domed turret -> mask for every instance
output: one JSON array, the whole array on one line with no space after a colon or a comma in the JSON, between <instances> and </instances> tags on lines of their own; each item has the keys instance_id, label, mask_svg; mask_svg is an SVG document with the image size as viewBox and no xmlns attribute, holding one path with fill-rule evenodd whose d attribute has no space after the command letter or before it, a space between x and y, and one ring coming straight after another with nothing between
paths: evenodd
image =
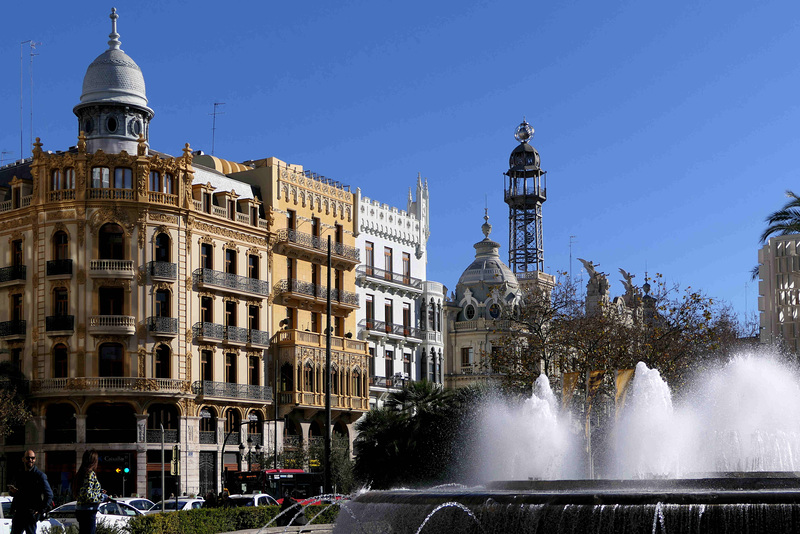
<instances>
[{"instance_id":1,"label":"domed turret","mask_svg":"<svg viewBox=\"0 0 800 534\"><path fill-rule=\"evenodd\" d=\"M84 78L80 103L73 110L79 120L79 130L86 134L88 151L93 152L99 149L114 153L124 150L135 154L139 136L144 134L145 142L149 139L149 122L154 114L148 106L143 75L139 67L120 47L119 35L116 30L116 8L111 9L112 31L109 37L109 48L95 59L88 67Z\"/></svg>"},{"instance_id":2,"label":"domed turret","mask_svg":"<svg viewBox=\"0 0 800 534\"><path fill-rule=\"evenodd\" d=\"M473 318L481 313L478 308L486 310L494 302L508 307L517 301L519 294L519 285L516 277L509 267L502 261L499 255L500 244L488 238L492 228L488 221L488 213L482 228L485 238L473 245L476 250L475 259L465 270L459 279L456 289L456 301L463 309L461 320Z\"/></svg>"}]
</instances>

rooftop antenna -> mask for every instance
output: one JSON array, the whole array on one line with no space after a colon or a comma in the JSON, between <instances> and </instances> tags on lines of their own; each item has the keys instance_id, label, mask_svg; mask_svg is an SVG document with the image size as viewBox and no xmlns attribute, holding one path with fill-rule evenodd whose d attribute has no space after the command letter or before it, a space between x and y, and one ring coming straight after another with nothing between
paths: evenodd
<instances>
[{"instance_id":1,"label":"rooftop antenna","mask_svg":"<svg viewBox=\"0 0 800 534\"><path fill-rule=\"evenodd\" d=\"M10 155L14 153L11 151L7 151L3 150L5 151L0 151L0 165L1 167L3 163L6 155Z\"/></svg>"},{"instance_id":2,"label":"rooftop antenna","mask_svg":"<svg viewBox=\"0 0 800 534\"><path fill-rule=\"evenodd\" d=\"M570 235L569 238L569 270L570 282L572 282L572 245L576 237L575 235Z\"/></svg>"},{"instance_id":3,"label":"rooftop antenna","mask_svg":"<svg viewBox=\"0 0 800 534\"><path fill-rule=\"evenodd\" d=\"M216 102L212 105L214 106L212 116L213 116L212 127L212 146L211 155L213 156L215 152L215 141L216 119L217 114L224 114L224 112L217 111L218 106L226 104L222 102Z\"/></svg>"},{"instance_id":4,"label":"rooftop antenna","mask_svg":"<svg viewBox=\"0 0 800 534\"><path fill-rule=\"evenodd\" d=\"M30 93L29 97L30 115L30 138L29 142L32 146L33 112L33 57L37 55L33 52L37 46L43 43L31 40L27 40L20 43L20 159L24 159L23 128L24 130L23 111L23 73L24 45L29 45L29 85Z\"/></svg>"}]
</instances>

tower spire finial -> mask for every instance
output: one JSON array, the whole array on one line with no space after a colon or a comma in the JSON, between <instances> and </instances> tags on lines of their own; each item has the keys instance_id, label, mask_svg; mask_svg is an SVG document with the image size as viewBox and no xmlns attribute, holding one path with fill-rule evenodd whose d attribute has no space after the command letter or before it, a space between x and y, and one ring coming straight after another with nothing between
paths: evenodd
<instances>
[{"instance_id":1,"label":"tower spire finial","mask_svg":"<svg viewBox=\"0 0 800 534\"><path fill-rule=\"evenodd\" d=\"M112 22L112 31L109 35L110 40L108 41L109 49L120 49L121 42L119 40L120 35L117 32L117 27L116 22L119 17L116 12L116 8L112 7L110 18Z\"/></svg>"},{"instance_id":2,"label":"tower spire finial","mask_svg":"<svg viewBox=\"0 0 800 534\"><path fill-rule=\"evenodd\" d=\"M481 228L483 233L484 233L484 237L488 239L492 229L492 225L490 223L489 225L488 207L485 208L485 212L484 219L485 221Z\"/></svg>"}]
</instances>

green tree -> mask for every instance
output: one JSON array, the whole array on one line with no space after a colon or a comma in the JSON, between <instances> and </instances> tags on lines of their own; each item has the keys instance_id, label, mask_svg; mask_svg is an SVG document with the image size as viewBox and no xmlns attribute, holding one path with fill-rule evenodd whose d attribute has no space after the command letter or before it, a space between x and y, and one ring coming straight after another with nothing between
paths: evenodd
<instances>
[{"instance_id":1,"label":"green tree","mask_svg":"<svg viewBox=\"0 0 800 534\"><path fill-rule=\"evenodd\" d=\"M33 416L24 398L23 393L27 387L23 374L10 362L0 362L0 435L5 436L9 435L15 428L25 424Z\"/></svg>"},{"instance_id":2,"label":"green tree","mask_svg":"<svg viewBox=\"0 0 800 534\"><path fill-rule=\"evenodd\" d=\"M789 199L783 207L767 216L765 220L767 227L761 235L761 242L764 243L773 235L784 235L800 233L800 197L790 190L786 190L786 195Z\"/></svg>"}]
</instances>

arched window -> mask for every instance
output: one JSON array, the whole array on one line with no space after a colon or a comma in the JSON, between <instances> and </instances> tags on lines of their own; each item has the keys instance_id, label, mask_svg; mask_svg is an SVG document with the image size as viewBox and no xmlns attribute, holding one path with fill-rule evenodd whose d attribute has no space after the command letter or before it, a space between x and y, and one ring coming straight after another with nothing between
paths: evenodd
<instances>
[{"instance_id":1,"label":"arched window","mask_svg":"<svg viewBox=\"0 0 800 534\"><path fill-rule=\"evenodd\" d=\"M162 262L170 262L170 239L168 235L162 232L157 235L155 239L155 261Z\"/></svg>"},{"instance_id":2,"label":"arched window","mask_svg":"<svg viewBox=\"0 0 800 534\"><path fill-rule=\"evenodd\" d=\"M339 380L340 376L338 368L336 366L332 366L331 373L331 393L338 395L339 393Z\"/></svg>"},{"instance_id":3,"label":"arched window","mask_svg":"<svg viewBox=\"0 0 800 534\"><path fill-rule=\"evenodd\" d=\"M62 189L62 185L61 170L55 168L51 173L51 190L54 191Z\"/></svg>"},{"instance_id":4,"label":"arched window","mask_svg":"<svg viewBox=\"0 0 800 534\"><path fill-rule=\"evenodd\" d=\"M53 256L55 260L61 261L69 259L69 238L66 232L62 231L58 231L53 236Z\"/></svg>"},{"instance_id":5,"label":"arched window","mask_svg":"<svg viewBox=\"0 0 800 534\"><path fill-rule=\"evenodd\" d=\"M352 377L352 383L351 394L356 397L362 397L362 380L360 371L357 367L353 372Z\"/></svg>"},{"instance_id":6,"label":"arched window","mask_svg":"<svg viewBox=\"0 0 800 534\"><path fill-rule=\"evenodd\" d=\"M156 403L148 407L148 414L147 429L157 431L153 433L157 435L160 441L160 430L162 425L166 431L173 431L166 434L166 441L173 442L178 442L179 420L179 414L176 406L169 404L164 404Z\"/></svg>"},{"instance_id":7,"label":"arched window","mask_svg":"<svg viewBox=\"0 0 800 534\"><path fill-rule=\"evenodd\" d=\"M171 317L170 308L170 292L165 289L161 289L156 291L155 296L154 308L155 313L154 315L158 317Z\"/></svg>"},{"instance_id":8,"label":"arched window","mask_svg":"<svg viewBox=\"0 0 800 534\"><path fill-rule=\"evenodd\" d=\"M217 413L214 407L207 406L202 408L199 413L200 415L200 443L215 443L217 424ZM209 435L213 432L213 436ZM209 433L204 436L204 433Z\"/></svg>"},{"instance_id":9,"label":"arched window","mask_svg":"<svg viewBox=\"0 0 800 534\"><path fill-rule=\"evenodd\" d=\"M64 174L64 189L75 189L75 172L74 168L66 168Z\"/></svg>"},{"instance_id":10,"label":"arched window","mask_svg":"<svg viewBox=\"0 0 800 534\"><path fill-rule=\"evenodd\" d=\"M93 167L92 170L92 188L96 189L101 188L110 188L110 169L106 167Z\"/></svg>"},{"instance_id":11,"label":"arched window","mask_svg":"<svg viewBox=\"0 0 800 534\"><path fill-rule=\"evenodd\" d=\"M303 391L314 391L314 385L313 381L314 373L314 369L311 363L307 362L304 367L303 380L304 380L303 387Z\"/></svg>"},{"instance_id":12,"label":"arched window","mask_svg":"<svg viewBox=\"0 0 800 534\"><path fill-rule=\"evenodd\" d=\"M126 403L114 403L98 402L88 407L86 421L86 442L103 444L114 443L136 443L137 429L136 416L133 407Z\"/></svg>"},{"instance_id":13,"label":"arched window","mask_svg":"<svg viewBox=\"0 0 800 534\"><path fill-rule=\"evenodd\" d=\"M107 223L100 228L99 235L99 259L114 259L121 260L125 259L125 250L124 252L125 238L124 231L120 225L115 223Z\"/></svg>"},{"instance_id":14,"label":"arched window","mask_svg":"<svg viewBox=\"0 0 800 534\"><path fill-rule=\"evenodd\" d=\"M118 343L107 343L100 346L98 350L98 375L101 377L120 377L124 376L124 350L122 345Z\"/></svg>"},{"instance_id":15,"label":"arched window","mask_svg":"<svg viewBox=\"0 0 800 534\"><path fill-rule=\"evenodd\" d=\"M132 170L128 168L120 168L115 168L113 188L120 189L132 189Z\"/></svg>"},{"instance_id":16,"label":"arched window","mask_svg":"<svg viewBox=\"0 0 800 534\"><path fill-rule=\"evenodd\" d=\"M53 363L52 372L53 378L67 378L69 375L69 360L67 347L63 344L57 344L53 349Z\"/></svg>"},{"instance_id":17,"label":"arched window","mask_svg":"<svg viewBox=\"0 0 800 534\"><path fill-rule=\"evenodd\" d=\"M155 352L154 365L154 378L170 378L170 366L171 352L168 346L162 344L158 346Z\"/></svg>"},{"instance_id":18,"label":"arched window","mask_svg":"<svg viewBox=\"0 0 800 534\"><path fill-rule=\"evenodd\" d=\"M64 403L49 405L46 410L45 419L45 443L76 443L76 412L72 405Z\"/></svg>"}]
</instances>

